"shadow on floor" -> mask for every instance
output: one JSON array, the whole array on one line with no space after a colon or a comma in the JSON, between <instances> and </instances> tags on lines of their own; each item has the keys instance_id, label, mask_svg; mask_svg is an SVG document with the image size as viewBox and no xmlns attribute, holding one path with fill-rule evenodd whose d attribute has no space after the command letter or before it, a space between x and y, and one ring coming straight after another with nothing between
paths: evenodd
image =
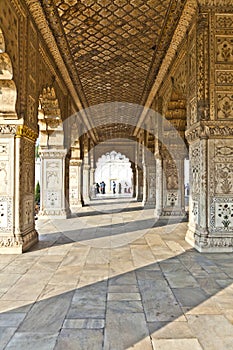
<instances>
[{"instance_id":1,"label":"shadow on floor","mask_svg":"<svg viewBox=\"0 0 233 350\"><path fill-rule=\"evenodd\" d=\"M233 274L230 269L233 263L232 255L222 254L203 255L191 250L170 258L159 261L107 279L107 271L105 265L100 269L89 266L82 272L78 267L75 273L64 276L64 283L59 278L59 271L55 272L49 283L42 292L39 300L24 307L12 309L10 313L1 313L1 321L13 314L21 315L21 321L15 329L15 333L4 350L17 349L29 350L33 349L60 350L68 349L97 350L110 349L122 350L130 348L140 343L142 347L147 349L146 344L152 344L149 336L171 323L181 318L181 322L173 324L179 329L183 322L187 321L184 314L202 304L232 283ZM210 325L217 328L217 317L214 322L201 323L200 335L198 330L192 330L193 334L188 336L192 339L196 336L200 342L205 342L204 336L209 341L209 335L213 334ZM79 288L68 287L75 283L86 280L86 285ZM152 252L157 260L160 256L160 251L159 247ZM21 297L10 292L11 299ZM66 283L67 292L58 292L65 287ZM212 269L216 274L208 273ZM194 318L193 324L199 320ZM227 349L222 345L221 350ZM96 278L96 282L90 282ZM212 339L214 349L214 339ZM49 263L45 272L49 267Z\"/></svg>"}]
</instances>

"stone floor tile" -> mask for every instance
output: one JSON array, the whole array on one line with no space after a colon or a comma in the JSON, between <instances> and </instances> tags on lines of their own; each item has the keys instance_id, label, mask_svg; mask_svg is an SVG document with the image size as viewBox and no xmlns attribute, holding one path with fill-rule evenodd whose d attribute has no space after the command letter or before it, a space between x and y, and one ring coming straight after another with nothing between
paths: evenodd
<instances>
[{"instance_id":1,"label":"stone floor tile","mask_svg":"<svg viewBox=\"0 0 233 350\"><path fill-rule=\"evenodd\" d=\"M197 339L153 339L152 342L153 342L154 350L191 350L189 349L196 350L203 350L202 346L200 344Z\"/></svg>"},{"instance_id":2,"label":"stone floor tile","mask_svg":"<svg viewBox=\"0 0 233 350\"><path fill-rule=\"evenodd\" d=\"M8 312L5 312L0 314L0 327L17 327L21 324L24 319L26 315L26 313Z\"/></svg>"},{"instance_id":3,"label":"stone floor tile","mask_svg":"<svg viewBox=\"0 0 233 350\"><path fill-rule=\"evenodd\" d=\"M183 273L177 272L168 272L170 273L165 273L165 276L171 288L188 288L190 287L195 288L199 287L199 285L196 279L193 278L192 275L187 273L188 272Z\"/></svg>"},{"instance_id":4,"label":"stone floor tile","mask_svg":"<svg viewBox=\"0 0 233 350\"><path fill-rule=\"evenodd\" d=\"M32 333L30 332L41 333L49 333L53 334L59 331L63 323L64 319L66 315L72 299L73 292L68 292L60 295L42 300L35 303L30 310L24 320L21 324L19 328L19 332L25 332Z\"/></svg>"},{"instance_id":5,"label":"stone floor tile","mask_svg":"<svg viewBox=\"0 0 233 350\"><path fill-rule=\"evenodd\" d=\"M89 207L80 208L78 214L67 220L36 222L40 235L40 242L23 255L17 256L2 256L0 260L0 326L0 346L9 342L6 349L40 350L71 349L123 350L127 349L150 350L155 349L232 350L233 326L232 298L233 292L232 266L233 262L232 254L200 254L184 242L186 223L175 224L158 222L152 227L154 219L150 210L141 211L136 202L127 205L128 212L121 212L122 205L115 200L111 204L104 201L97 201ZM134 213L133 208L138 208Z\"/></svg>"},{"instance_id":6,"label":"stone floor tile","mask_svg":"<svg viewBox=\"0 0 233 350\"><path fill-rule=\"evenodd\" d=\"M24 301L18 300L0 300L0 313L5 313L3 312L12 313L27 313L31 308L34 303L34 301L30 300L27 301L23 300Z\"/></svg>"},{"instance_id":7,"label":"stone floor tile","mask_svg":"<svg viewBox=\"0 0 233 350\"><path fill-rule=\"evenodd\" d=\"M141 300L141 295L138 293L118 293L114 292L116 293L108 293L108 300L111 301L124 301L137 300Z\"/></svg>"},{"instance_id":8,"label":"stone floor tile","mask_svg":"<svg viewBox=\"0 0 233 350\"><path fill-rule=\"evenodd\" d=\"M194 338L194 335L189 326L187 322L187 321L183 322L160 322L148 323L148 326L150 334L153 340L154 339L183 339Z\"/></svg>"},{"instance_id":9,"label":"stone floor tile","mask_svg":"<svg viewBox=\"0 0 233 350\"><path fill-rule=\"evenodd\" d=\"M103 333L102 330L82 329L62 329L57 340L56 346L55 346L54 350L62 350L66 349L73 350L102 350L103 337Z\"/></svg>"},{"instance_id":10,"label":"stone floor tile","mask_svg":"<svg viewBox=\"0 0 233 350\"><path fill-rule=\"evenodd\" d=\"M75 284L77 285L79 280L82 273L82 267L78 266L62 266L58 268L50 280L49 283L58 284L65 284L65 285L69 284L73 285Z\"/></svg>"},{"instance_id":11,"label":"stone floor tile","mask_svg":"<svg viewBox=\"0 0 233 350\"><path fill-rule=\"evenodd\" d=\"M138 293L139 291L139 289L137 285L130 284L128 285L110 285L108 288L108 292L112 294L115 293Z\"/></svg>"},{"instance_id":12,"label":"stone floor tile","mask_svg":"<svg viewBox=\"0 0 233 350\"><path fill-rule=\"evenodd\" d=\"M233 325L222 315L197 315L199 316L188 315L187 317L189 326L192 330L196 338L198 338L204 349L205 350L228 350L232 349L233 339Z\"/></svg>"},{"instance_id":13,"label":"stone floor tile","mask_svg":"<svg viewBox=\"0 0 233 350\"><path fill-rule=\"evenodd\" d=\"M5 349L3 350L53 350L57 339L58 334L32 333L24 333L16 332L9 342Z\"/></svg>"},{"instance_id":14,"label":"stone floor tile","mask_svg":"<svg viewBox=\"0 0 233 350\"><path fill-rule=\"evenodd\" d=\"M108 301L107 304L107 312L114 313L114 314L119 313L123 314L142 313L143 311L143 307L141 301L136 300L132 301L127 301L123 300L125 301Z\"/></svg>"},{"instance_id":15,"label":"stone floor tile","mask_svg":"<svg viewBox=\"0 0 233 350\"><path fill-rule=\"evenodd\" d=\"M0 273L0 293L4 293L19 280L22 276L21 274L17 273L13 274L9 274L5 272L1 272L3 273Z\"/></svg>"},{"instance_id":16,"label":"stone floor tile","mask_svg":"<svg viewBox=\"0 0 233 350\"><path fill-rule=\"evenodd\" d=\"M200 304L205 301L208 297L201 288L173 288L172 290L176 298L182 307L184 307L189 306L194 307Z\"/></svg>"},{"instance_id":17,"label":"stone floor tile","mask_svg":"<svg viewBox=\"0 0 233 350\"><path fill-rule=\"evenodd\" d=\"M107 312L104 344L104 350L111 350L115 349L119 350L130 349L135 349L152 350L151 342L148 336L149 334L144 315L143 313L121 314L112 313L108 313Z\"/></svg>"},{"instance_id":18,"label":"stone floor tile","mask_svg":"<svg viewBox=\"0 0 233 350\"><path fill-rule=\"evenodd\" d=\"M67 319L64 321L63 328L76 329L100 329L104 328L105 324L105 319Z\"/></svg>"},{"instance_id":19,"label":"stone floor tile","mask_svg":"<svg viewBox=\"0 0 233 350\"><path fill-rule=\"evenodd\" d=\"M7 344L14 334L17 328L9 327L0 327L0 349L4 349Z\"/></svg>"}]
</instances>

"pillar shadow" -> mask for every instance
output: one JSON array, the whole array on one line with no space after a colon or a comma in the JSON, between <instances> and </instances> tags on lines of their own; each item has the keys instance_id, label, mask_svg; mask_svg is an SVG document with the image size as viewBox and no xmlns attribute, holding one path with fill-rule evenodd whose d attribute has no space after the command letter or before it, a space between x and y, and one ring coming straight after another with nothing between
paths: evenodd
<instances>
[{"instance_id":1,"label":"pillar shadow","mask_svg":"<svg viewBox=\"0 0 233 350\"><path fill-rule=\"evenodd\" d=\"M64 283L59 277L59 270L53 275L37 301L1 314L1 323L5 317L9 324L9 317L15 318L16 313L21 320L13 330L8 345L5 349L32 349L35 343L42 348L59 350L67 348L84 349L114 349L121 350L130 348L148 338L154 333L171 323L183 317L182 321L186 323L185 313L201 305L231 284L233 275L231 268L233 261L232 254L219 254L201 255L192 249L183 253L121 274L117 274L109 279L105 276L106 272L104 264L102 265L103 271L96 269L92 265L85 268L84 273L70 274L68 279L64 274ZM72 284L83 283L86 277L86 285L79 288L72 288ZM159 260L160 252L159 248L153 251L155 258ZM59 289L67 288L66 292L59 293ZM72 265L68 264L63 266L72 269ZM20 301L20 294L14 297ZM1 298L7 300L7 294ZM9 327L5 327L5 332L9 331ZM13 294L9 289L11 299ZM111 269L109 273L115 273ZM96 282L90 282L96 278Z\"/></svg>"}]
</instances>

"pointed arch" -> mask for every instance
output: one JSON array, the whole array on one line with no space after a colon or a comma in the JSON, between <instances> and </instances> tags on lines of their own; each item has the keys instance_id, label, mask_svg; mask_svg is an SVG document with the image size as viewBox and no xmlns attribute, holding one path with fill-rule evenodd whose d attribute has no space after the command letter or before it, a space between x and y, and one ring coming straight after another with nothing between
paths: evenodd
<instances>
[{"instance_id":1,"label":"pointed arch","mask_svg":"<svg viewBox=\"0 0 233 350\"><path fill-rule=\"evenodd\" d=\"M0 107L0 117L3 117L5 119L15 119L16 115L16 109L17 91L15 83L13 79L13 71L12 64L11 60L9 56L5 51L5 42L3 33L0 27Z\"/></svg>"},{"instance_id":2,"label":"pointed arch","mask_svg":"<svg viewBox=\"0 0 233 350\"><path fill-rule=\"evenodd\" d=\"M63 148L64 138L63 125L62 123L61 112L58 99L55 90L53 86L45 86L39 96L38 119L39 126L40 130L40 147L56 147Z\"/></svg>"}]
</instances>

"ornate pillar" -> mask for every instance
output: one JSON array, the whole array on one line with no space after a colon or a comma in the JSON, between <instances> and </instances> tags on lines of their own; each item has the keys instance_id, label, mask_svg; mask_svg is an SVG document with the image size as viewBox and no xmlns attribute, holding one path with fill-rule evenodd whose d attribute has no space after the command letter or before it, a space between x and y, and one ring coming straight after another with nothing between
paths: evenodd
<instances>
[{"instance_id":1,"label":"ornate pillar","mask_svg":"<svg viewBox=\"0 0 233 350\"><path fill-rule=\"evenodd\" d=\"M90 151L90 172L89 174L90 178L89 182L90 180L89 188L90 188L89 192L90 198L94 198L96 195L95 180L95 176L94 159L94 154L93 147ZM94 146L93 144L92 147Z\"/></svg>"},{"instance_id":2,"label":"ornate pillar","mask_svg":"<svg viewBox=\"0 0 233 350\"><path fill-rule=\"evenodd\" d=\"M81 173L82 161L77 159L72 158L70 159L69 184L69 196L70 206L71 212L75 212L79 209L78 208L82 207L81 192Z\"/></svg>"},{"instance_id":3,"label":"ornate pillar","mask_svg":"<svg viewBox=\"0 0 233 350\"><path fill-rule=\"evenodd\" d=\"M156 170L155 165L156 164L152 165L143 164L143 205L149 207L155 207L156 199Z\"/></svg>"},{"instance_id":4,"label":"ornate pillar","mask_svg":"<svg viewBox=\"0 0 233 350\"><path fill-rule=\"evenodd\" d=\"M156 191L155 200L156 204L155 209L155 217L160 217L162 213L162 209L163 205L162 206L163 192L162 190L163 186L163 179L162 162L162 158L158 147L156 147L155 152L155 158L156 184ZM158 139L157 141L157 146L158 144Z\"/></svg>"},{"instance_id":5,"label":"ornate pillar","mask_svg":"<svg viewBox=\"0 0 233 350\"><path fill-rule=\"evenodd\" d=\"M145 134L145 143L148 147L143 146L143 163L142 161L143 167L143 205L149 207L155 207L156 193L156 172L154 154L154 137L150 135L147 131ZM149 139L151 138L152 140Z\"/></svg>"},{"instance_id":6,"label":"ornate pillar","mask_svg":"<svg viewBox=\"0 0 233 350\"><path fill-rule=\"evenodd\" d=\"M82 165L82 198L84 205L89 203L90 199L90 172L89 153L89 139L85 139L84 142L83 162Z\"/></svg>"},{"instance_id":7,"label":"ornate pillar","mask_svg":"<svg viewBox=\"0 0 233 350\"><path fill-rule=\"evenodd\" d=\"M189 103L189 127L186 132L186 136L189 143L190 165L190 219L186 240L201 252L233 252L233 137L233 101L232 97L233 81L233 64L232 41L233 35L232 8L227 1L221 1L221 9L217 8L217 0L210 13L205 6L201 6L196 28L196 36L190 35L190 47L194 47L193 51L192 60L197 63L197 75L191 79L197 93L195 99L192 95L192 90L190 90Z\"/></svg>"},{"instance_id":8,"label":"ornate pillar","mask_svg":"<svg viewBox=\"0 0 233 350\"><path fill-rule=\"evenodd\" d=\"M90 165L84 163L82 167L82 192L83 200L84 204L88 204L90 200Z\"/></svg>"},{"instance_id":9,"label":"ornate pillar","mask_svg":"<svg viewBox=\"0 0 233 350\"><path fill-rule=\"evenodd\" d=\"M143 197L143 171L141 166L137 165L136 168L136 200L140 202L142 201Z\"/></svg>"},{"instance_id":10,"label":"ornate pillar","mask_svg":"<svg viewBox=\"0 0 233 350\"><path fill-rule=\"evenodd\" d=\"M38 236L35 230L34 217L34 182L35 142L38 135L35 131L24 125L10 125L9 120L6 124L0 125L0 133L1 137L0 142L0 226L0 254L19 254L28 249L38 241Z\"/></svg>"},{"instance_id":11,"label":"ornate pillar","mask_svg":"<svg viewBox=\"0 0 233 350\"><path fill-rule=\"evenodd\" d=\"M181 149L177 149L177 153L178 157L177 159L172 158L170 154L163 148L162 155L162 177L163 181L162 190L163 191L162 198L162 204L161 217L165 218L170 217L184 217L186 213L185 214L184 181L184 160L185 156ZM176 147L174 144L173 149Z\"/></svg>"},{"instance_id":12,"label":"ornate pillar","mask_svg":"<svg viewBox=\"0 0 233 350\"><path fill-rule=\"evenodd\" d=\"M41 165L41 197L40 216L48 216L53 219L62 219L67 218L67 208L65 194L65 159L67 150L63 149L40 149Z\"/></svg>"},{"instance_id":13,"label":"ornate pillar","mask_svg":"<svg viewBox=\"0 0 233 350\"><path fill-rule=\"evenodd\" d=\"M136 196L136 185L137 187L136 178L136 170L135 163L131 162L131 167L133 176L132 177L132 197L135 198Z\"/></svg>"},{"instance_id":14,"label":"ornate pillar","mask_svg":"<svg viewBox=\"0 0 233 350\"><path fill-rule=\"evenodd\" d=\"M138 140L137 144L136 142L135 153L135 161L136 159L135 168L135 179L136 183L135 188L135 196L137 201L141 202L143 197L143 175L141 162L142 160L142 148L140 144L140 140Z\"/></svg>"}]
</instances>

